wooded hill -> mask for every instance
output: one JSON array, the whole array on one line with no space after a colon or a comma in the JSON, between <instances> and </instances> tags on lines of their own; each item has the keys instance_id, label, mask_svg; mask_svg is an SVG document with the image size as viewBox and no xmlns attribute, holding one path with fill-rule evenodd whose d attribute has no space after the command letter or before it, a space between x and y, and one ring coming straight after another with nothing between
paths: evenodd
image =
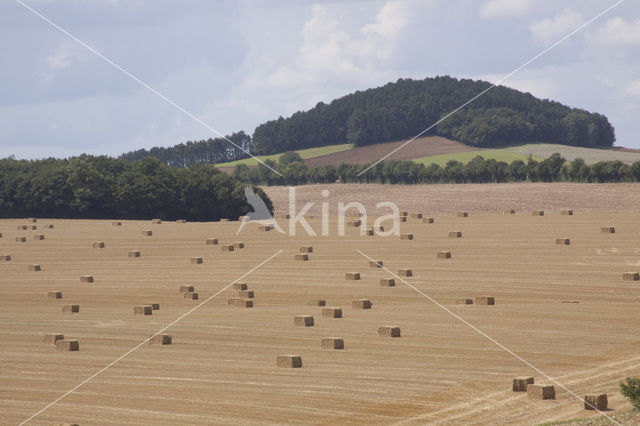
<instances>
[{"instance_id":1,"label":"wooded hill","mask_svg":"<svg viewBox=\"0 0 640 426\"><path fill-rule=\"evenodd\" d=\"M445 76L420 80L402 79L378 88L355 92L325 104L321 102L309 111L296 113L286 119L281 117L258 126L253 134L252 153L266 154L346 142L358 146L413 137L461 105L491 86L488 82L453 78ZM539 141L587 147L611 147L615 139L613 128L604 115L569 107L550 100L541 100L530 94L497 85L464 108L440 123L425 135L438 135L450 138L472 146L485 147L523 143L529 141Z\"/></svg>"}]
</instances>

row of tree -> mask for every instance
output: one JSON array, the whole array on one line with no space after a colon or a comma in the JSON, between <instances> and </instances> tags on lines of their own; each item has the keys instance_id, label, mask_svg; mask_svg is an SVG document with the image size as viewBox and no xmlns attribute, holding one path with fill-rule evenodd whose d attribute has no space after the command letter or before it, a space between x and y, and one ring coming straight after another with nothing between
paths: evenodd
<instances>
[{"instance_id":1,"label":"row of tree","mask_svg":"<svg viewBox=\"0 0 640 426\"><path fill-rule=\"evenodd\" d=\"M147 158L131 163L103 156L83 156L66 160L50 159L34 161L7 159L0 160L0 217L23 217L151 219L156 217L169 220L181 218L194 221L210 221L222 218L236 218L251 211L244 194L244 185L211 165L196 165L186 168L173 168L154 158ZM272 211L271 202L261 189L255 188L256 194L260 195Z\"/></svg>"},{"instance_id":2,"label":"row of tree","mask_svg":"<svg viewBox=\"0 0 640 426\"><path fill-rule=\"evenodd\" d=\"M413 137L469 100L492 86L487 82L443 76L421 80L402 79L378 88L355 92L326 104L321 102L308 111L295 113L290 117L269 121L256 128L253 137L253 154L269 154L298 149L341 143L352 143L358 146ZM539 99L530 94L498 85L485 92L466 107L445 119L425 134L449 137L469 145L486 147L536 141L591 147L611 147L615 139L613 128L605 116L566 106L554 101Z\"/></svg>"},{"instance_id":3,"label":"row of tree","mask_svg":"<svg viewBox=\"0 0 640 426\"><path fill-rule=\"evenodd\" d=\"M252 141L251 137L242 131L223 138L219 138L197 141L190 141L170 147L154 147L148 150L141 149L122 154L119 158L125 161L130 162L140 160L146 157L150 157L157 158L168 166L177 167L187 167L193 164L206 164L221 163L249 157L248 153L251 149Z\"/></svg>"},{"instance_id":4,"label":"row of tree","mask_svg":"<svg viewBox=\"0 0 640 426\"><path fill-rule=\"evenodd\" d=\"M598 183L605 182L640 182L640 160L630 165L617 161L599 162L589 165L580 157L568 163L560 154L554 154L540 162L529 157L528 161L516 160L510 163L488 159L478 156L465 164L452 159L443 167L437 164L424 165L410 161L392 160L378 163L369 169L370 165L342 164L337 167L327 166L308 168L296 152L288 152L281 157L278 163L269 160L265 163L283 175L282 177L263 165L251 168L243 164L237 165L232 176L238 180L255 185L298 185L312 183L380 183L403 184L438 183L492 183L533 181L551 182L562 181Z\"/></svg>"}]
</instances>

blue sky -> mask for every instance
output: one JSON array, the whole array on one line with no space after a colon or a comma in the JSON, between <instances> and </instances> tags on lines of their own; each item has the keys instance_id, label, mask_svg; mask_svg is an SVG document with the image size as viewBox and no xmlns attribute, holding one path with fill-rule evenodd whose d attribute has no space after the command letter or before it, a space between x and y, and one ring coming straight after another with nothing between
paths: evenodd
<instances>
[{"instance_id":1,"label":"blue sky","mask_svg":"<svg viewBox=\"0 0 640 426\"><path fill-rule=\"evenodd\" d=\"M490 80L494 82L615 2L611 0L502 0L332 1L256 0L252 1L24 0L28 4L224 134L242 130L252 134L257 124L356 91L404 78L422 78L439 75ZM4 0L0 4L0 157L14 155L19 158L66 157L83 153L116 155L131 150L217 136L148 91L14 1ZM503 83L538 96L607 115L616 129L617 145L640 148L639 126L640 108L640 3L628 0Z\"/></svg>"}]
</instances>

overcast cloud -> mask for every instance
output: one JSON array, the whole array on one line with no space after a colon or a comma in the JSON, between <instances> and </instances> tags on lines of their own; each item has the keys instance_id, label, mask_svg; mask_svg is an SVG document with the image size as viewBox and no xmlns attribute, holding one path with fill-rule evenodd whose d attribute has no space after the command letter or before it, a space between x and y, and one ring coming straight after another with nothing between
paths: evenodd
<instances>
[{"instance_id":1,"label":"overcast cloud","mask_svg":"<svg viewBox=\"0 0 640 426\"><path fill-rule=\"evenodd\" d=\"M401 78L422 78L443 75L496 81L613 3L613 0L508 0L336 1L316 2L291 0L269 1L68 0L25 0L30 5L224 134L242 130L251 134L259 123L307 108L357 90L378 86ZM117 155L126 151L216 136L12 0L3 0L0 6L0 157L14 155L19 158L66 157L83 153ZM607 115L616 129L617 145L639 148L638 125L640 114L640 3L628 0L502 84L539 96Z\"/></svg>"}]
</instances>

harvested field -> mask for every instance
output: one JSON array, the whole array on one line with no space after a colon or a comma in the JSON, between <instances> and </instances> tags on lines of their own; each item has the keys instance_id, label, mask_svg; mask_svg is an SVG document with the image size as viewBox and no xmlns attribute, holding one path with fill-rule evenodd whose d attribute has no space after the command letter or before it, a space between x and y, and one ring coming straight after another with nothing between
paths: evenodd
<instances>
[{"instance_id":1,"label":"harvested field","mask_svg":"<svg viewBox=\"0 0 640 426\"><path fill-rule=\"evenodd\" d=\"M353 201L362 203L371 217L389 213L388 209L376 209L376 202L393 201L403 209L415 211L423 211L428 215L453 214L464 209L471 214L486 213L501 213L506 209L515 209L517 213L530 213L534 210L545 210L547 214L558 214L569 205L576 215L586 212L597 211L605 212L640 211L640 183L607 184L551 183L509 183L507 184L463 184L407 185L356 184L315 184L296 187L296 205L303 206L308 202L314 203L308 211L309 215L321 216L322 212L322 202L328 202L330 215L337 215L338 202L347 203ZM288 200L289 190L287 186L262 187L273 202L276 212L280 213L289 212ZM329 197L323 198L320 192L325 189L329 191ZM598 228L604 224L597 224Z\"/></svg>"},{"instance_id":2,"label":"harvested field","mask_svg":"<svg viewBox=\"0 0 640 426\"><path fill-rule=\"evenodd\" d=\"M617 212L586 211L574 200L553 208L539 200L531 203L546 213L539 218L511 198L489 215L459 201L446 214L433 212L430 198L420 206L399 205L403 211L426 211L436 219L431 225L414 219L401 224L401 232L416 235L410 244L396 237L361 237L359 228L346 228L346 235L312 238L299 228L295 238L275 232L259 233L246 228L236 237L238 222L204 223L165 221L151 239L140 234L150 221L122 221L122 227L111 226L111 221L55 220L55 236L38 243L15 244L20 220L0 220L0 253L11 253L12 261L1 263L0 288L0 410L3 424L18 424L234 281L248 282L257 299L254 308L244 309L227 302L245 288L229 288L164 332L173 337L172 344L145 344L38 416L32 424L76 423L81 424L272 424L295 423L352 424L529 424L599 416L559 386L555 386L555 399L543 401L512 390L513 379L531 377L547 385L548 381L400 281L389 287L391 272L410 267L414 276L403 279L582 396L608 394L608 416L627 411L631 407L618 391L618 381L640 372L640 342L635 324L640 323L640 290L637 281L624 281L623 274L640 270L640 213L621 209ZM195 267L185 260L204 251L206 235L216 235L222 243L243 239L246 248L238 252L206 251L206 262ZM43 344L44 335L56 333L82 343L78 352ZM494 306L454 305L456 298L495 297ZM293 327L292 318L299 314L314 315L314 327ZM401 338L378 337L379 326L399 326ZM313 245L312 262L294 262L293 258L306 245ZM162 304L152 315L133 315L134 305ZM384 268L369 267L370 260L356 253L357 248L374 259L384 259ZM354 300L374 300L373 309L353 309ZM63 304L82 305L79 313L63 314ZM242 276L279 250L284 251L246 277ZM327 306L342 307L344 316L337 320L332 310L322 315ZM146 255L130 262L125 253L140 249ZM445 261L435 256L440 250L452 250L455 256ZM96 275L94 284L81 283L78 277L88 273ZM320 217L307 220L319 234L322 225ZM554 246L557 237L571 238L570 246ZM300 357L302 368L291 368L299 358L277 358L288 353ZM359 271L360 280L345 280L347 271ZM27 265L43 264L42 272L29 273ZM64 293L62 300L47 297L52 289ZM460 230L465 238L449 239L450 230ZM93 241L105 241L105 248L92 250ZM568 205L575 211L573 216L559 214ZM615 234L601 232L602 226L615 226ZM636 203L633 193L626 192L624 202ZM456 211L470 211L469 218L457 218ZM332 232L337 229L337 218L329 219ZM515 215L501 214L513 205ZM196 288L200 299L189 300Z\"/></svg>"}]
</instances>

